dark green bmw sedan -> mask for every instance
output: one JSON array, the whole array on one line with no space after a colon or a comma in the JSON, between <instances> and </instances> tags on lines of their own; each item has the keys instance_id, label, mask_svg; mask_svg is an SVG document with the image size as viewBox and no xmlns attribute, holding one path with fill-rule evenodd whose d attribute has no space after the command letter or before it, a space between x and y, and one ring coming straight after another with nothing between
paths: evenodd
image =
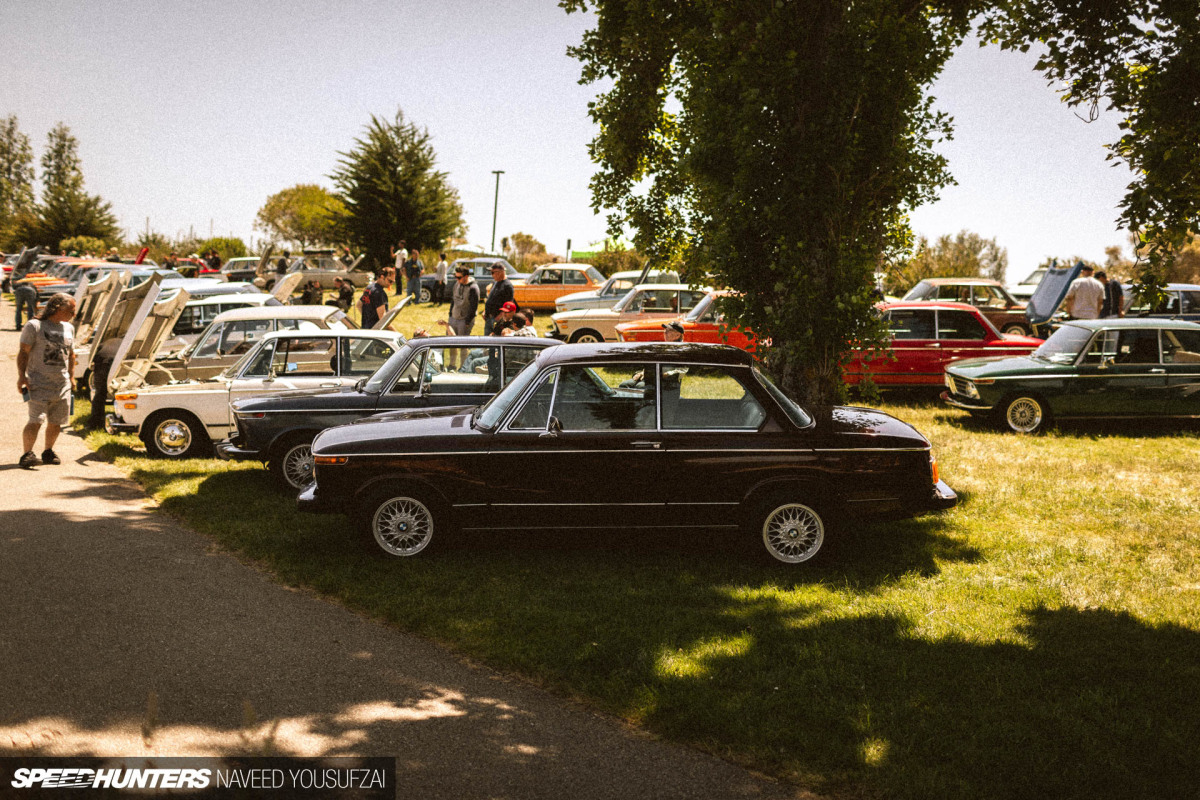
<instances>
[{"instance_id":1,"label":"dark green bmw sedan","mask_svg":"<svg viewBox=\"0 0 1200 800\"><path fill-rule=\"evenodd\" d=\"M1200 324L1178 320L1142 318L1068 321L1030 355L1016 358L966 360L950 364L945 371L946 391L941 396L944 401L977 416L994 416L999 423L1017 433L1033 433L1044 429L1058 419L1167 417L1200 418Z\"/></svg>"}]
</instances>

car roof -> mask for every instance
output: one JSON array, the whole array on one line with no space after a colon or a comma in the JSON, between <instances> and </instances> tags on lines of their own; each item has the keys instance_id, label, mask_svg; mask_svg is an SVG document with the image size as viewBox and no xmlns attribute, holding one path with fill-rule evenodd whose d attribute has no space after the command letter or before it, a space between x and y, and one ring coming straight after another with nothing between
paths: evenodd
<instances>
[{"instance_id":1,"label":"car roof","mask_svg":"<svg viewBox=\"0 0 1200 800\"><path fill-rule=\"evenodd\" d=\"M257 306L230 310L223 312L216 317L213 321L230 321L290 318L314 320L323 320L335 314L340 313L340 309L334 306L280 305L282 306Z\"/></svg>"},{"instance_id":2,"label":"car roof","mask_svg":"<svg viewBox=\"0 0 1200 800\"><path fill-rule=\"evenodd\" d=\"M274 339L287 337L291 338L300 337L327 338L366 338L393 341L398 340L402 344L406 339L399 332L387 330L359 329L345 330L338 329L324 330L300 330L290 329L288 330L273 331L262 336L262 340Z\"/></svg>"},{"instance_id":3,"label":"car roof","mask_svg":"<svg viewBox=\"0 0 1200 800\"><path fill-rule=\"evenodd\" d=\"M573 269L581 271L591 269L593 265L583 263L571 262L565 263L548 263L539 265L536 269L557 268L564 268Z\"/></svg>"},{"instance_id":4,"label":"car roof","mask_svg":"<svg viewBox=\"0 0 1200 800\"><path fill-rule=\"evenodd\" d=\"M538 355L538 362L545 366L567 363L592 363L621 362L641 363L648 360L729 365L734 366L753 366L754 360L746 351L723 344L699 343L675 343L655 342L623 343L603 342L605 343L565 344Z\"/></svg>"},{"instance_id":5,"label":"car roof","mask_svg":"<svg viewBox=\"0 0 1200 800\"><path fill-rule=\"evenodd\" d=\"M694 287L688 284L678 283L644 283L634 286L632 291L647 290L666 290L670 291L681 290L709 291L708 287Z\"/></svg>"},{"instance_id":6,"label":"car roof","mask_svg":"<svg viewBox=\"0 0 1200 800\"><path fill-rule=\"evenodd\" d=\"M240 302L247 306L262 305L273 298L273 295L263 293L245 292L241 293L229 293L217 295L212 295L191 300L187 303L188 307L207 305L213 305L228 302Z\"/></svg>"},{"instance_id":7,"label":"car roof","mask_svg":"<svg viewBox=\"0 0 1200 800\"><path fill-rule=\"evenodd\" d=\"M1002 282L993 279L974 277L965 277L961 278L949 277L942 277L940 278L928 278L921 281L932 285L974 284L980 285L1003 286Z\"/></svg>"},{"instance_id":8,"label":"car roof","mask_svg":"<svg viewBox=\"0 0 1200 800\"><path fill-rule=\"evenodd\" d=\"M890 301L876 304L881 310L906 309L924 310L937 309L977 311L976 307L969 304L952 301Z\"/></svg>"},{"instance_id":9,"label":"car roof","mask_svg":"<svg viewBox=\"0 0 1200 800\"><path fill-rule=\"evenodd\" d=\"M1093 320L1070 320L1062 324L1086 328L1091 330L1110 329L1148 328L1163 329L1182 329L1187 330L1200 329L1200 323L1174 319L1147 316L1143 317L1108 318Z\"/></svg>"},{"instance_id":10,"label":"car roof","mask_svg":"<svg viewBox=\"0 0 1200 800\"><path fill-rule=\"evenodd\" d=\"M413 348L436 346L493 347L498 345L521 346L532 344L536 346L557 346L563 344L558 340L541 337L514 337L474 335L470 336L431 336L408 339L408 345Z\"/></svg>"}]
</instances>

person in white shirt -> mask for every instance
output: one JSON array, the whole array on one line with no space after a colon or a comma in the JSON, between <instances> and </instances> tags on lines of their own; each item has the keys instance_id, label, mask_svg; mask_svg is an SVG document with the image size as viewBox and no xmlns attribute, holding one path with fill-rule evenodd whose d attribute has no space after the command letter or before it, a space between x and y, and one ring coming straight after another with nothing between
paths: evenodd
<instances>
[{"instance_id":1,"label":"person in white shirt","mask_svg":"<svg viewBox=\"0 0 1200 800\"><path fill-rule=\"evenodd\" d=\"M406 247L406 240L401 239L399 242L399 249L395 248L391 248L391 255L394 259L395 275L399 278L403 275L403 271L404 262L407 261L409 253Z\"/></svg>"},{"instance_id":2,"label":"person in white shirt","mask_svg":"<svg viewBox=\"0 0 1200 800\"><path fill-rule=\"evenodd\" d=\"M514 315L512 320L513 326L502 331L502 335L506 336L537 337L537 333L533 326L529 324L523 312L519 312Z\"/></svg>"},{"instance_id":3,"label":"person in white shirt","mask_svg":"<svg viewBox=\"0 0 1200 800\"><path fill-rule=\"evenodd\" d=\"M1105 293L1104 285L1093 276L1093 268L1085 265L1081 270L1080 276L1073 281L1064 300L1064 308L1071 317L1078 319L1099 319L1103 304Z\"/></svg>"},{"instance_id":4,"label":"person in white shirt","mask_svg":"<svg viewBox=\"0 0 1200 800\"><path fill-rule=\"evenodd\" d=\"M448 267L445 253L440 253L440 260L435 269L435 282L433 294L433 303L441 305L444 299L445 289Z\"/></svg>"}]
</instances>

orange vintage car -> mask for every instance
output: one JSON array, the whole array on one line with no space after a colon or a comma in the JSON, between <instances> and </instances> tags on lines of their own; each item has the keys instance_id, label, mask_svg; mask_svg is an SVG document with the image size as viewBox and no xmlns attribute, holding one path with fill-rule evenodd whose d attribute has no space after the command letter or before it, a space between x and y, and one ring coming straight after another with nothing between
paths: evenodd
<instances>
[{"instance_id":1,"label":"orange vintage car","mask_svg":"<svg viewBox=\"0 0 1200 800\"><path fill-rule=\"evenodd\" d=\"M515 302L521 307L546 310L554 310L557 299L568 294L596 289L605 283L605 278L597 269L587 264L564 263L566 264L550 264L537 268L524 283L514 283Z\"/></svg>"},{"instance_id":2,"label":"orange vintage car","mask_svg":"<svg viewBox=\"0 0 1200 800\"><path fill-rule=\"evenodd\" d=\"M753 353L755 340L753 333L740 328L723 327L724 317L719 307L719 298L733 294L730 290L717 290L708 293L691 311L678 319L684 328L683 341L727 344ZM664 341L663 319L623 323L616 326L618 341L636 342L655 341Z\"/></svg>"}]
</instances>

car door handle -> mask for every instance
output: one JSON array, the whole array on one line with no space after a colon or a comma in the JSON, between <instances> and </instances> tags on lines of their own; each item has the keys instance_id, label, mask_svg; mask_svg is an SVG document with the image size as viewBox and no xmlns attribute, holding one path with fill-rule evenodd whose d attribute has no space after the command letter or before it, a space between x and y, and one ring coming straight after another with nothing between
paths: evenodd
<instances>
[{"instance_id":1,"label":"car door handle","mask_svg":"<svg viewBox=\"0 0 1200 800\"><path fill-rule=\"evenodd\" d=\"M661 442L655 441L636 441L632 443L632 449L647 450L661 450Z\"/></svg>"},{"instance_id":2,"label":"car door handle","mask_svg":"<svg viewBox=\"0 0 1200 800\"><path fill-rule=\"evenodd\" d=\"M339 382L328 382L322 383L320 385L321 388L328 388L337 387L341 385Z\"/></svg>"},{"instance_id":3,"label":"car door handle","mask_svg":"<svg viewBox=\"0 0 1200 800\"><path fill-rule=\"evenodd\" d=\"M1165 374L1166 370L1162 368L1150 369L1149 372L1151 374Z\"/></svg>"},{"instance_id":4,"label":"car door handle","mask_svg":"<svg viewBox=\"0 0 1200 800\"><path fill-rule=\"evenodd\" d=\"M939 348L943 345L939 342L930 342L929 347L935 348Z\"/></svg>"}]
</instances>

